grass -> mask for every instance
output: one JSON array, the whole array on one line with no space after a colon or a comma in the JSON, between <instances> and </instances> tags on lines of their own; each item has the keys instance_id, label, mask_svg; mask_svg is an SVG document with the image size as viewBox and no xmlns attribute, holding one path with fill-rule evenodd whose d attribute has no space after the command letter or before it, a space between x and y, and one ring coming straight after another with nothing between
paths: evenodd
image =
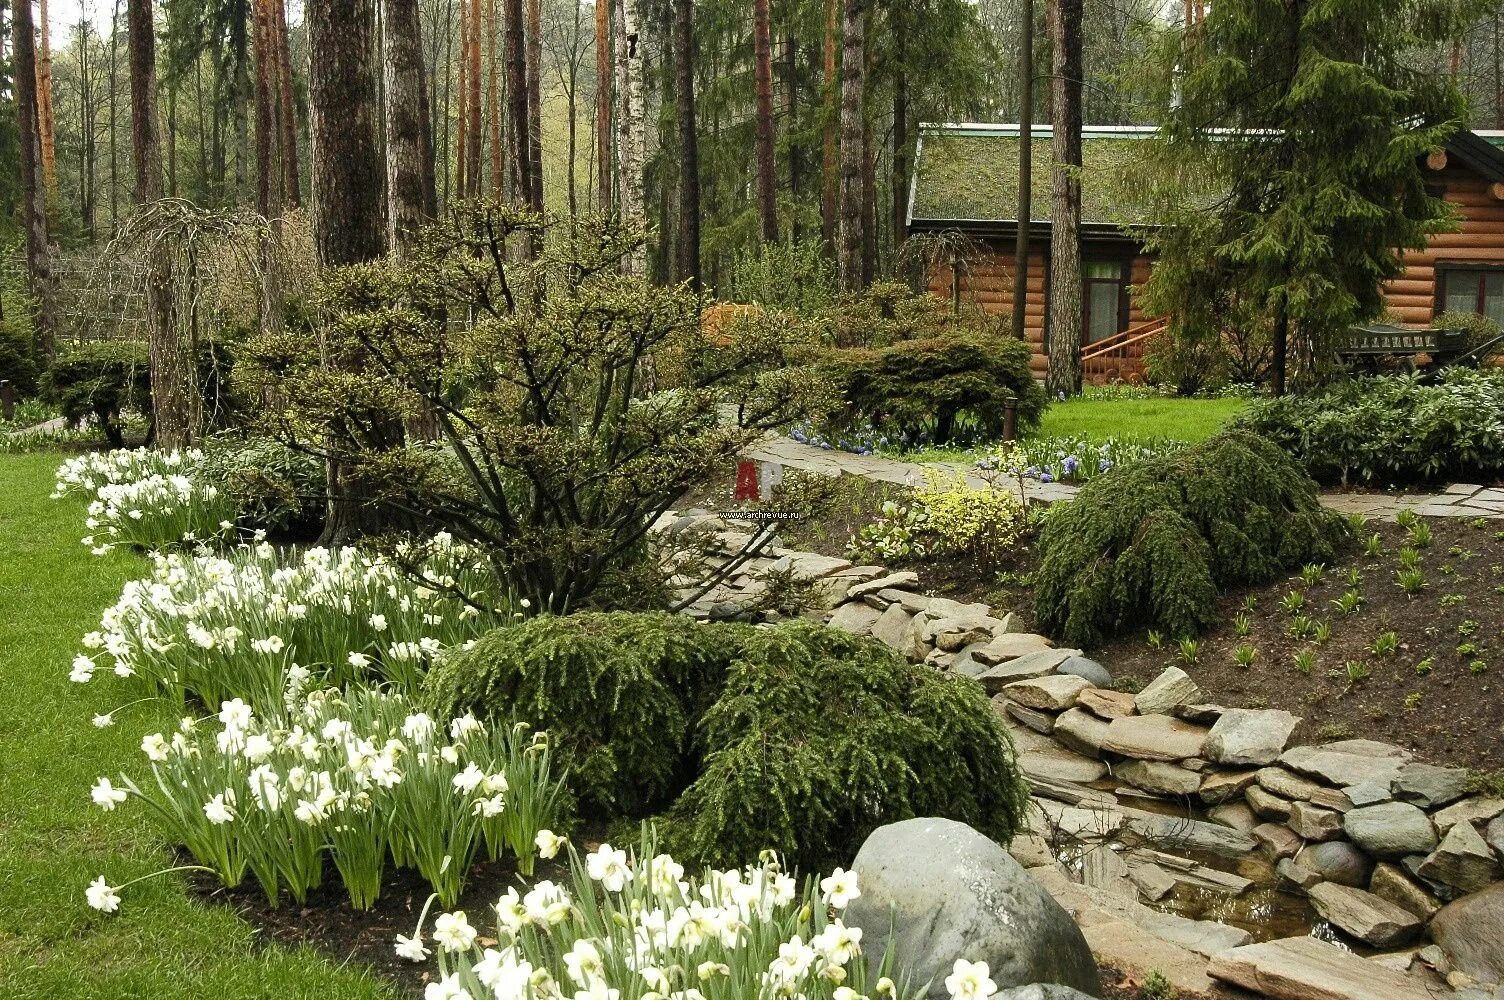
<instances>
[{"instance_id":1,"label":"grass","mask_svg":"<svg viewBox=\"0 0 1504 1000\"><path fill-rule=\"evenodd\" d=\"M100 612L115 600L124 581L147 570L142 557L119 552L97 559L80 544L82 504L48 500L57 455L0 455L0 643L4 698L0 698L0 928L0 996L22 1000L59 997L87 1000L128 997L177 998L392 998L397 993L364 970L341 967L311 950L288 950L259 940L254 930L227 908L207 905L190 896L181 874L159 877L127 889L119 913L104 915L86 907L83 889L99 874L116 886L176 863L166 846L152 835L139 808L104 813L90 803L89 789L100 774L117 777L122 765L137 760L141 736L170 724L151 703L125 710L110 729L94 728L89 719L125 701L111 676L102 673L87 687L72 686L66 676L80 636L97 626Z\"/></svg>"},{"instance_id":2,"label":"grass","mask_svg":"<svg viewBox=\"0 0 1504 1000\"><path fill-rule=\"evenodd\" d=\"M1220 398L1144 398L1096 399L1087 397L1053 402L1047 410L1037 433L1042 436L1087 435L1098 437L1114 436L1167 437L1194 443L1215 435L1245 404L1246 400L1234 397Z\"/></svg>"}]
</instances>

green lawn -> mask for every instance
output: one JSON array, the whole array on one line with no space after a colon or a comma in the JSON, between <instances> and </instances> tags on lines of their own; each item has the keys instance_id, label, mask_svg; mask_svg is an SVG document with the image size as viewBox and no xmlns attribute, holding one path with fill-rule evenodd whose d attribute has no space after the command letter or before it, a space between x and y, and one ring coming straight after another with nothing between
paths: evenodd
<instances>
[{"instance_id":1,"label":"green lawn","mask_svg":"<svg viewBox=\"0 0 1504 1000\"><path fill-rule=\"evenodd\" d=\"M127 709L112 728L96 729L89 720L126 700L112 675L100 674L90 686L74 686L66 678L81 635L97 626L99 613L116 599L124 581L147 571L144 558L121 553L93 558L81 544L83 504L48 500L57 455L0 455L0 781L0 996L13 999L216 998L220 1000L391 998L395 991L362 970L343 968L311 951L291 951L258 943L254 930L226 908L205 905L189 897L177 873L126 889L120 912L107 916L86 907L83 889L99 874L116 886L172 864L167 847L152 836L137 806L106 813L91 804L88 790L100 775L117 776L125 765L139 775L141 737L167 722L152 704Z\"/></svg>"},{"instance_id":2,"label":"green lawn","mask_svg":"<svg viewBox=\"0 0 1504 1000\"><path fill-rule=\"evenodd\" d=\"M1088 435L1094 437L1118 436L1167 437L1193 442L1212 436L1246 404L1241 398L1168 398L1097 399L1081 398L1051 403L1044 417L1038 434L1047 436Z\"/></svg>"}]
</instances>

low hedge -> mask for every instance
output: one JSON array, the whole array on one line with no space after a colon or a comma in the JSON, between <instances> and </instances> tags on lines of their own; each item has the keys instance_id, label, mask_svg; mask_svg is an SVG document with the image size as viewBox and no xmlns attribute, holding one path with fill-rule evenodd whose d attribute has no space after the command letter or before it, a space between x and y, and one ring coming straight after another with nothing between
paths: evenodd
<instances>
[{"instance_id":1,"label":"low hedge","mask_svg":"<svg viewBox=\"0 0 1504 1000\"><path fill-rule=\"evenodd\" d=\"M79 346L56 358L42 379L43 395L55 403L70 425L93 416L112 447L123 447L122 412L129 410L151 414L150 362L147 344L135 341L100 341Z\"/></svg>"},{"instance_id":2,"label":"low hedge","mask_svg":"<svg viewBox=\"0 0 1504 1000\"><path fill-rule=\"evenodd\" d=\"M1504 474L1504 371L1454 368L1446 370L1431 384L1410 373L1347 379L1315 392L1254 401L1235 424L1266 436L1296 458L1312 476L1325 481L1419 481L1458 478L1471 482Z\"/></svg>"},{"instance_id":3,"label":"low hedge","mask_svg":"<svg viewBox=\"0 0 1504 1000\"><path fill-rule=\"evenodd\" d=\"M1275 443L1246 431L1231 431L1185 449L1100 476L1084 486L1073 500L1050 509L1040 535L1041 566L1035 576L1036 614L1041 631L1076 645L1089 645L1130 626L1153 626L1179 637L1194 634L1212 623L1219 589L1265 582L1296 565L1329 560L1352 532L1346 520L1320 506L1317 484Z\"/></svg>"},{"instance_id":4,"label":"low hedge","mask_svg":"<svg viewBox=\"0 0 1504 1000\"><path fill-rule=\"evenodd\" d=\"M664 847L709 864L745 863L769 846L804 864L848 858L874 826L915 815L943 815L967 822L1005 842L1020 825L1027 797L1005 729L977 682L908 664L880 644L806 622L762 630L738 624L696 623L680 615L615 613L540 617L491 633L432 670L425 689L436 711L525 721L551 731L583 810L596 819L657 817Z\"/></svg>"},{"instance_id":5,"label":"low hedge","mask_svg":"<svg viewBox=\"0 0 1504 1000\"><path fill-rule=\"evenodd\" d=\"M865 422L895 436L924 437L936 444L950 443L964 422L978 439L994 440L1002 433L1007 396L1017 398L1017 424L1021 433L1037 427L1047 406L1047 395L1030 370L1031 348L1021 341L972 333L956 333L934 338L902 341L886 347L837 349L829 352L817 367L836 383L848 405L844 420L853 426Z\"/></svg>"}]
</instances>

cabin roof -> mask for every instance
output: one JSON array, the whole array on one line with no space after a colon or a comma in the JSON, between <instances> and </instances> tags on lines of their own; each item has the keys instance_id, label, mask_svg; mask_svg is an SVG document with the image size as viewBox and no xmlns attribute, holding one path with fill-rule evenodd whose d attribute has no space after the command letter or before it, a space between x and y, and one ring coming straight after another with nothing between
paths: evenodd
<instances>
[{"instance_id":1,"label":"cabin roof","mask_svg":"<svg viewBox=\"0 0 1504 1000\"><path fill-rule=\"evenodd\" d=\"M921 124L909 202L909 224L918 228L1004 229L1012 227L1017 218L1017 166L1021 136L1018 124ZM1087 126L1082 130L1082 232L1119 233L1124 226L1153 225L1143 204L1136 201L1126 168L1135 157L1134 142L1154 134L1154 126ZM1458 162L1490 181L1504 181L1504 131L1459 131L1448 141L1446 149ZM1052 165L1051 126L1035 126L1032 130L1032 187L1031 222L1048 226L1051 217L1050 178Z\"/></svg>"}]
</instances>

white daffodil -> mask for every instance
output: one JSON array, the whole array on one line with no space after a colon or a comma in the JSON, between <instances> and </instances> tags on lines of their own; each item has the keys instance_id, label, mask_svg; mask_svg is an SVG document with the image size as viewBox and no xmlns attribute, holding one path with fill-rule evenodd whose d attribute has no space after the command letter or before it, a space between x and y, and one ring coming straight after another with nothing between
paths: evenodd
<instances>
[{"instance_id":1,"label":"white daffodil","mask_svg":"<svg viewBox=\"0 0 1504 1000\"><path fill-rule=\"evenodd\" d=\"M203 811L210 824L221 825L231 822L234 818L234 812L227 803L226 793L219 793L203 806Z\"/></svg>"},{"instance_id":2,"label":"white daffodil","mask_svg":"<svg viewBox=\"0 0 1504 1000\"><path fill-rule=\"evenodd\" d=\"M613 849L609 843L603 843L599 849L587 856L587 872L593 880L600 882L607 891L620 892L634 875L628 866L626 851L617 849Z\"/></svg>"},{"instance_id":3,"label":"white daffodil","mask_svg":"<svg viewBox=\"0 0 1504 1000\"><path fill-rule=\"evenodd\" d=\"M104 877L100 876L90 884L86 891L86 899L89 906L104 913L114 913L119 909L120 899L116 889L108 885Z\"/></svg>"},{"instance_id":4,"label":"white daffodil","mask_svg":"<svg viewBox=\"0 0 1504 1000\"><path fill-rule=\"evenodd\" d=\"M487 947L483 953L483 958L472 967L472 971L480 982L489 989L498 1000L528 1000L534 995L531 988L534 969L531 963L526 961L516 961L511 956Z\"/></svg>"},{"instance_id":5,"label":"white daffodil","mask_svg":"<svg viewBox=\"0 0 1504 1000\"><path fill-rule=\"evenodd\" d=\"M453 953L465 951L473 946L478 935L474 927L470 925L464 911L455 911L439 915L435 922L433 937L441 950Z\"/></svg>"},{"instance_id":6,"label":"white daffodil","mask_svg":"<svg viewBox=\"0 0 1504 1000\"><path fill-rule=\"evenodd\" d=\"M119 804L124 802L129 794L123 789L115 788L107 777L100 777L91 790L91 796L93 803L106 811L111 811Z\"/></svg>"},{"instance_id":7,"label":"white daffodil","mask_svg":"<svg viewBox=\"0 0 1504 1000\"><path fill-rule=\"evenodd\" d=\"M399 934L396 937L395 952L399 957L411 962L420 963L426 960L431 953L425 945L421 933L410 938Z\"/></svg>"},{"instance_id":8,"label":"white daffodil","mask_svg":"<svg viewBox=\"0 0 1504 1000\"><path fill-rule=\"evenodd\" d=\"M427 984L424 994L424 1000L474 1000L472 994L462 986L457 973L452 973L433 983Z\"/></svg>"},{"instance_id":9,"label":"white daffodil","mask_svg":"<svg viewBox=\"0 0 1504 1000\"><path fill-rule=\"evenodd\" d=\"M252 710L242 699L236 698L222 703L218 718L222 725L229 729L246 729L252 721Z\"/></svg>"},{"instance_id":10,"label":"white daffodil","mask_svg":"<svg viewBox=\"0 0 1504 1000\"><path fill-rule=\"evenodd\" d=\"M546 829L540 829L535 836L534 842L542 859L553 859L567 842L566 838L560 837L550 830Z\"/></svg>"},{"instance_id":11,"label":"white daffodil","mask_svg":"<svg viewBox=\"0 0 1504 1000\"><path fill-rule=\"evenodd\" d=\"M945 979L944 985L952 1000L986 1000L997 991L997 986L991 978L989 965L985 962L973 963L959 958L954 964L952 973Z\"/></svg>"},{"instance_id":12,"label":"white daffodil","mask_svg":"<svg viewBox=\"0 0 1504 1000\"><path fill-rule=\"evenodd\" d=\"M101 729L110 727L115 723L112 714L106 714L97 714L91 719L93 726Z\"/></svg>"},{"instance_id":13,"label":"white daffodil","mask_svg":"<svg viewBox=\"0 0 1504 1000\"><path fill-rule=\"evenodd\" d=\"M830 875L821 880L820 885L825 903L837 909L844 909L850 902L861 895L856 873L837 867Z\"/></svg>"},{"instance_id":14,"label":"white daffodil","mask_svg":"<svg viewBox=\"0 0 1504 1000\"><path fill-rule=\"evenodd\" d=\"M375 661L369 656L359 652L351 652L347 658L347 662L352 666L358 669L362 669L370 666Z\"/></svg>"},{"instance_id":15,"label":"white daffodil","mask_svg":"<svg viewBox=\"0 0 1504 1000\"><path fill-rule=\"evenodd\" d=\"M79 654L74 658L69 678L72 683L86 683L92 680L96 665L92 658L84 654Z\"/></svg>"},{"instance_id":16,"label":"white daffodil","mask_svg":"<svg viewBox=\"0 0 1504 1000\"><path fill-rule=\"evenodd\" d=\"M604 967L599 949L588 939L579 939L563 957L569 975L579 986L586 986L604 975Z\"/></svg>"},{"instance_id":17,"label":"white daffodil","mask_svg":"<svg viewBox=\"0 0 1504 1000\"><path fill-rule=\"evenodd\" d=\"M144 737L141 743L141 749L151 762L158 763L165 761L170 753L169 745L161 733L155 733Z\"/></svg>"}]
</instances>

